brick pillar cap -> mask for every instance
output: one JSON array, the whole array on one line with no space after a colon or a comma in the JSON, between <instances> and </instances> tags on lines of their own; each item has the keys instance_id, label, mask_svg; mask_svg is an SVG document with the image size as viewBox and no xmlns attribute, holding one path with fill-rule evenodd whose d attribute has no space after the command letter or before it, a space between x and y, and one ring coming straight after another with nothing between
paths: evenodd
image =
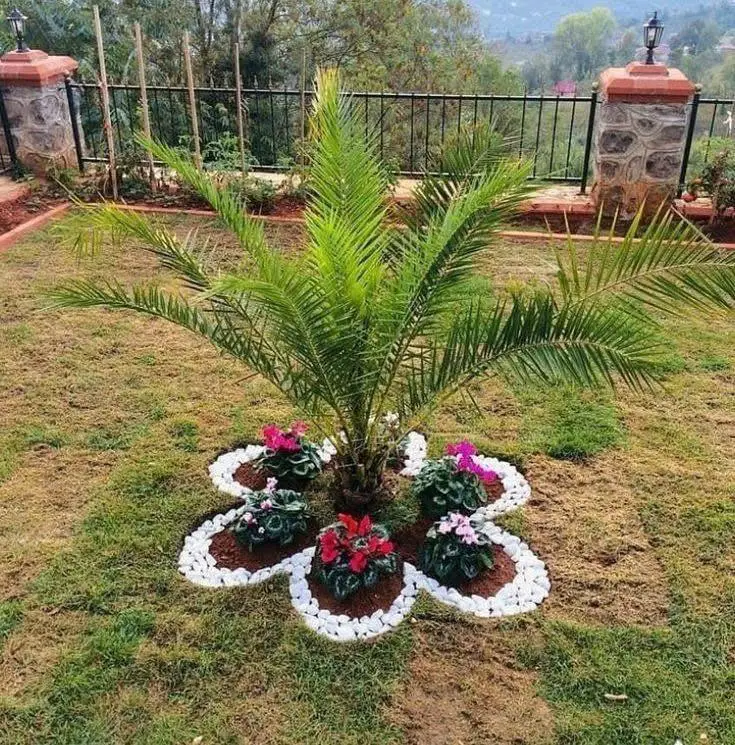
<instances>
[{"instance_id":1,"label":"brick pillar cap","mask_svg":"<svg viewBox=\"0 0 735 745\"><path fill-rule=\"evenodd\" d=\"M603 97L612 102L643 103L686 103L695 92L695 86L680 70L662 65L648 65L632 63L625 68L609 68L600 75L600 86Z\"/></svg>"},{"instance_id":2,"label":"brick pillar cap","mask_svg":"<svg viewBox=\"0 0 735 745\"><path fill-rule=\"evenodd\" d=\"M73 58L65 56L51 56L40 50L31 50L24 52L12 51L0 56L0 84L10 84L28 87L40 87L60 80L76 71L79 65Z\"/></svg>"}]
</instances>

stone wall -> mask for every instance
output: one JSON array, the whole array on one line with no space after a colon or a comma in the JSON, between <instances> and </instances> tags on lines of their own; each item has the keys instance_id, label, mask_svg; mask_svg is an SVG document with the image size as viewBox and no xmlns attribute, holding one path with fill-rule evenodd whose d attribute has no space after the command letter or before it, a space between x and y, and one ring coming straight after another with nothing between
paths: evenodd
<instances>
[{"instance_id":1,"label":"stone wall","mask_svg":"<svg viewBox=\"0 0 735 745\"><path fill-rule=\"evenodd\" d=\"M53 165L57 167L77 167L77 160L65 87L63 82L39 87L28 87L9 85L4 86L2 90L10 127L18 160L25 166L42 175Z\"/></svg>"},{"instance_id":2,"label":"stone wall","mask_svg":"<svg viewBox=\"0 0 735 745\"><path fill-rule=\"evenodd\" d=\"M602 101L595 137L595 170L596 176L595 199L609 214L619 208L621 216L628 217L634 215L645 201L647 214L655 212L663 202L668 202L675 197L678 186L687 126L687 105L682 103L668 104L659 103L643 104Z\"/></svg>"}]
</instances>

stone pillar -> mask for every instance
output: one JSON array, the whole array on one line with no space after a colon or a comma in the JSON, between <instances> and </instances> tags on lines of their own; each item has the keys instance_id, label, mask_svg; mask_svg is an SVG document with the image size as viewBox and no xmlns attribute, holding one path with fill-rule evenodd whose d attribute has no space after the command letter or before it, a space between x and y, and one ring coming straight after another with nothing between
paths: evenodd
<instances>
[{"instance_id":1,"label":"stone pillar","mask_svg":"<svg viewBox=\"0 0 735 745\"><path fill-rule=\"evenodd\" d=\"M11 51L0 57L0 84L18 161L38 175L44 175L50 166L63 167L77 167L77 161L71 120L65 88L64 79L78 68L78 63L70 57L60 56L50 56L39 49L25 52Z\"/></svg>"},{"instance_id":2,"label":"stone pillar","mask_svg":"<svg viewBox=\"0 0 735 745\"><path fill-rule=\"evenodd\" d=\"M650 218L663 203L670 204L676 196L683 157L688 119L688 104L696 88L680 71L659 64L647 65L633 63L624 68L611 68L603 72L600 80L601 104L594 140L595 183L592 197L608 216L618 211L623 218L630 218L645 204L644 212Z\"/></svg>"}]
</instances>

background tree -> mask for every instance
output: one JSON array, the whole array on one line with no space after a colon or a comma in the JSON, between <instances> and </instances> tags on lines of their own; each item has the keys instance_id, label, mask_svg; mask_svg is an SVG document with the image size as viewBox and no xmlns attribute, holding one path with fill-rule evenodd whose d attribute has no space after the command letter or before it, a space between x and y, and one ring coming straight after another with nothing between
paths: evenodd
<instances>
[{"instance_id":1,"label":"background tree","mask_svg":"<svg viewBox=\"0 0 735 745\"><path fill-rule=\"evenodd\" d=\"M597 7L588 12L578 13L567 16L558 25L554 35L553 45L556 56L563 66L564 71L579 81L588 78L600 70L609 61L608 52L611 38L616 28L617 24L612 12L604 7Z\"/></svg>"}]
</instances>

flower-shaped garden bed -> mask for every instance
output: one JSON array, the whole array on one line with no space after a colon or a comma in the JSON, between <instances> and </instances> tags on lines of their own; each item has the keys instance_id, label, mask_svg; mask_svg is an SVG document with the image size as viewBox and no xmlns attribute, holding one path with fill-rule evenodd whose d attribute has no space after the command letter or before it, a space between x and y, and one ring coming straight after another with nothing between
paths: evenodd
<instances>
[{"instance_id":1,"label":"flower-shaped garden bed","mask_svg":"<svg viewBox=\"0 0 735 745\"><path fill-rule=\"evenodd\" d=\"M424 590L440 602L481 618L508 616L535 610L549 593L550 581L544 564L525 543L492 522L495 517L520 507L529 499L531 491L526 479L509 463L481 455L473 455L477 464L496 473L502 484L502 492L497 499L479 508L468 518L484 541L491 546L495 557L494 568L478 580L456 587L448 587L421 571L411 561L403 560L399 574L381 582L379 591L354 603L339 603L323 594L311 573L316 550L313 544L307 548L283 546L283 557L267 566L247 568L222 559L222 533L247 513L247 505L232 508L207 520L186 538L178 561L180 573L196 584L210 588L254 585L280 574L288 576L291 603L311 629L335 641L351 641L376 637L398 626L409 613L419 590ZM236 473L241 466L262 456L262 447L252 445L221 455L210 467L210 476L218 489L232 496L245 497L253 492L237 480ZM418 433L411 433L403 447L404 462L401 474L409 478L420 473L426 458L426 439ZM333 445L326 440L319 449L319 457L328 462L334 453ZM396 538L400 555L400 540Z\"/></svg>"}]
</instances>

